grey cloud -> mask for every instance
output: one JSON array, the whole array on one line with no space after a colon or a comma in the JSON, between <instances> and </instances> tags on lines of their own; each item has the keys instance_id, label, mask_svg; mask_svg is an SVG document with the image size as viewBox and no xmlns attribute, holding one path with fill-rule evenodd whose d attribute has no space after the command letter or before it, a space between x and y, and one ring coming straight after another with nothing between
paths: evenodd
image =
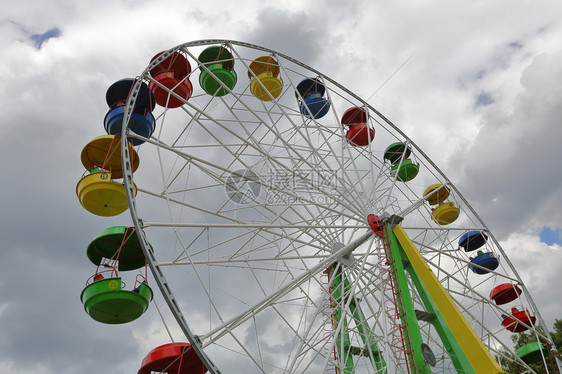
<instances>
[{"instance_id":1,"label":"grey cloud","mask_svg":"<svg viewBox=\"0 0 562 374\"><path fill-rule=\"evenodd\" d=\"M498 228L503 235L519 227L525 226L531 227L535 224L533 220L540 214L543 222L562 223L562 217L556 207L561 205L561 195L560 173L562 169L557 161L562 157L562 153L559 142L562 137L562 129L558 123L562 115L562 91L558 83L562 78L562 53L538 56L525 72L521 80L524 90L516 99L513 113L505 113L501 107L492 105L483 117L482 128L469 149L458 153L456 159L463 169L465 176L460 184L472 193L470 197L476 201L476 208L484 216L489 217L493 228Z\"/></svg>"},{"instance_id":2,"label":"grey cloud","mask_svg":"<svg viewBox=\"0 0 562 374\"><path fill-rule=\"evenodd\" d=\"M265 8L260 11L256 24L244 37L258 45L262 45L295 58L301 61L305 61L310 65L314 65L314 63L322 51L322 37L325 33L325 25L321 18L317 15L300 12L293 13L288 11L282 11L269 8Z\"/></svg>"}]
</instances>

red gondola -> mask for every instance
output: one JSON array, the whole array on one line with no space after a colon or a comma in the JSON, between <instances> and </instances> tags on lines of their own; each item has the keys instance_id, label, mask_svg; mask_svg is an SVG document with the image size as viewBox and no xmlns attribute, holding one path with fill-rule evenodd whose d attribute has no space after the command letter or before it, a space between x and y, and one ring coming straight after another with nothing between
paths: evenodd
<instances>
[{"instance_id":1,"label":"red gondola","mask_svg":"<svg viewBox=\"0 0 562 374\"><path fill-rule=\"evenodd\" d=\"M341 124L345 126L352 126L358 124L365 124L367 121L367 114L365 110L361 108L357 107L352 107L348 109L342 114Z\"/></svg>"},{"instance_id":2,"label":"red gondola","mask_svg":"<svg viewBox=\"0 0 562 374\"><path fill-rule=\"evenodd\" d=\"M158 347L154 349L145 357L137 374L149 374L153 372L164 372L172 374L205 374L207 370L202 362L195 352L191 347L189 343L170 343Z\"/></svg>"},{"instance_id":3,"label":"red gondola","mask_svg":"<svg viewBox=\"0 0 562 374\"><path fill-rule=\"evenodd\" d=\"M527 330L530 326L534 325L536 321L536 317L527 310L519 310L513 307L511 312L512 316L503 316L502 326L503 326L508 330L512 332L522 332Z\"/></svg>"},{"instance_id":4,"label":"red gondola","mask_svg":"<svg viewBox=\"0 0 562 374\"><path fill-rule=\"evenodd\" d=\"M510 302L516 299L523 291L515 284L508 283L504 283L497 286L490 292L490 298L495 301L496 305L502 305Z\"/></svg>"},{"instance_id":5,"label":"red gondola","mask_svg":"<svg viewBox=\"0 0 562 374\"><path fill-rule=\"evenodd\" d=\"M352 125L349 129L346 134L346 138L349 144L353 146L365 146L369 145L372 140L374 139L375 135L375 130L367 126L367 124L358 124L356 125Z\"/></svg>"},{"instance_id":6,"label":"red gondola","mask_svg":"<svg viewBox=\"0 0 562 374\"><path fill-rule=\"evenodd\" d=\"M363 108L355 107L351 107L344 112L341 121L342 126L347 127L346 138L349 144L353 146L367 146L374 138L376 131L367 124L368 118L367 112Z\"/></svg>"},{"instance_id":7,"label":"red gondola","mask_svg":"<svg viewBox=\"0 0 562 374\"><path fill-rule=\"evenodd\" d=\"M193 90L192 85L188 77L191 72L191 65L185 56L178 52L174 52L161 62L149 71L156 82L150 82L149 87L155 96L156 103L161 106L169 108L176 108L181 106L191 97ZM160 52L152 58L151 62L158 58L164 52ZM174 94L179 97L172 95L165 89L172 90ZM166 89L163 88L159 85L163 85Z\"/></svg>"}]
</instances>

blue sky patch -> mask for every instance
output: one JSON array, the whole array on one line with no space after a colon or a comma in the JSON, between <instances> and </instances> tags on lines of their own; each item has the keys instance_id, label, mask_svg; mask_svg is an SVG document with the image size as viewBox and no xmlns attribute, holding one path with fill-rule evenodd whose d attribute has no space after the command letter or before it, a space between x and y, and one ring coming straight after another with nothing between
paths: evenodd
<instances>
[{"instance_id":1,"label":"blue sky patch","mask_svg":"<svg viewBox=\"0 0 562 374\"><path fill-rule=\"evenodd\" d=\"M544 227L541 232L540 234L540 238L541 242L543 242L548 245L559 244L557 245L562 245L562 229L558 229L554 230L548 227Z\"/></svg>"},{"instance_id":2,"label":"blue sky patch","mask_svg":"<svg viewBox=\"0 0 562 374\"><path fill-rule=\"evenodd\" d=\"M43 43L49 39L57 37L60 35L60 30L57 28L53 28L49 30L42 34L34 34L30 36L30 38L34 43L37 49L41 48Z\"/></svg>"},{"instance_id":3,"label":"blue sky patch","mask_svg":"<svg viewBox=\"0 0 562 374\"><path fill-rule=\"evenodd\" d=\"M475 105L476 107L485 106L492 104L494 101L492 97L488 92L482 91L478 96L477 94L475 101Z\"/></svg>"}]
</instances>

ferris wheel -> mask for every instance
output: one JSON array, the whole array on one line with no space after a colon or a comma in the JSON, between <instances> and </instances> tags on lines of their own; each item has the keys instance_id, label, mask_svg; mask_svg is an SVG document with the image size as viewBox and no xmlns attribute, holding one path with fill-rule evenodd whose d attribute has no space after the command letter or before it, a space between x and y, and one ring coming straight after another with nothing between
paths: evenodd
<instances>
[{"instance_id":1,"label":"ferris wheel","mask_svg":"<svg viewBox=\"0 0 562 374\"><path fill-rule=\"evenodd\" d=\"M140 365L139 374L155 372L192 373L502 373L500 363L533 372L532 365L543 363L544 371L561 369L550 335L526 287L495 238L456 187L410 138L368 103L322 73L290 57L262 47L236 41L210 40L186 43L157 54L138 78L121 80L110 87L106 97L110 109L104 120L106 135L90 142L81 158L89 173L78 183L77 194L85 208L101 216L130 211L134 225L107 229L88 246L88 258L98 266L105 265L111 276L100 279L97 269L81 296L87 312L102 323L123 323L140 317L149 306L154 286L148 287L148 274L143 272L143 257L184 338L155 348ZM118 270L140 270L133 290L125 291L119 282L110 290L110 280L120 279ZM514 350L511 336L524 331L537 337L539 342Z\"/></svg>"}]
</instances>

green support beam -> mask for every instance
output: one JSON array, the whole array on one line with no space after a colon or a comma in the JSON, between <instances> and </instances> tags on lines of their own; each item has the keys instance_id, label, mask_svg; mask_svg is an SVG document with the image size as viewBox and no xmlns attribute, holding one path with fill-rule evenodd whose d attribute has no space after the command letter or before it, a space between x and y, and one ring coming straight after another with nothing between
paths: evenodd
<instances>
[{"instance_id":1,"label":"green support beam","mask_svg":"<svg viewBox=\"0 0 562 374\"><path fill-rule=\"evenodd\" d=\"M351 284L344 274L342 265L335 265L330 268L329 272L331 288L332 306L334 324L334 328L339 332L336 337L336 350L341 363L343 363L343 374L351 374L355 372L354 355L368 356L373 366L378 372L386 374L386 363L362 311L351 292ZM347 317L349 314L352 317L358 334L363 344L363 348L351 346L350 330L351 331Z\"/></svg>"},{"instance_id":2,"label":"green support beam","mask_svg":"<svg viewBox=\"0 0 562 374\"><path fill-rule=\"evenodd\" d=\"M344 308L346 295L349 295L349 287L346 287L343 281L341 266L335 265L330 270L329 276L331 276L330 285L331 283L330 289L332 301L332 310L335 330L339 331L336 337L336 343L335 343L338 356L338 362L343 363L343 374L354 374L354 365L353 356L349 350L350 344L349 327L347 319L347 314Z\"/></svg>"},{"instance_id":3,"label":"green support beam","mask_svg":"<svg viewBox=\"0 0 562 374\"><path fill-rule=\"evenodd\" d=\"M480 339L448 293L433 272L401 226L396 225L388 235L397 239L397 243L409 262L410 274L415 274L414 283L418 283L418 290L428 310L436 315L436 327L440 326L443 341L450 353L458 372L469 373L506 374Z\"/></svg>"},{"instance_id":4,"label":"green support beam","mask_svg":"<svg viewBox=\"0 0 562 374\"><path fill-rule=\"evenodd\" d=\"M404 336L409 363L412 372L418 374L431 374L431 369L423 354L422 347L423 341L417 318L404 267L404 258L401 253L401 247L396 237L393 232L385 228L384 232L389 244L387 248L387 257L393 278L395 295L399 308L400 317L402 322L402 329Z\"/></svg>"}]
</instances>

